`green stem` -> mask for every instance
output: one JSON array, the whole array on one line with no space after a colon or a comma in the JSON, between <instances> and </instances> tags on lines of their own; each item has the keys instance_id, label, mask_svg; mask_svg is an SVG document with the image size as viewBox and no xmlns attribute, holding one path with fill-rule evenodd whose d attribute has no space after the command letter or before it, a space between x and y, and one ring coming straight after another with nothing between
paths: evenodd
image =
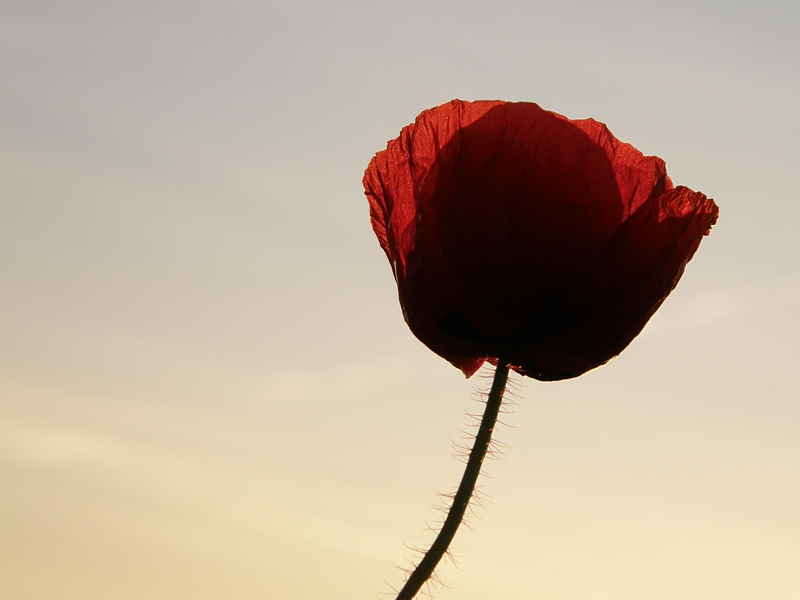
<instances>
[{"instance_id":1,"label":"green stem","mask_svg":"<svg viewBox=\"0 0 800 600\"><path fill-rule=\"evenodd\" d=\"M440 561L447 551L462 521L471 498L487 452L498 416L509 373L508 362L502 359L498 361L493 381L479 429L458 489L443 525L435 541L412 573L399 593L396 600L412 600L432 574Z\"/></svg>"}]
</instances>

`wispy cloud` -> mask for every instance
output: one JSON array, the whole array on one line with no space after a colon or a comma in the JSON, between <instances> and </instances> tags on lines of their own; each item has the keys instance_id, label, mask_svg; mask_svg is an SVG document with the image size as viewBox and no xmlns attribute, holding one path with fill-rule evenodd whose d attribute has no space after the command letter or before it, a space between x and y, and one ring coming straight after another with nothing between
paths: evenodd
<instances>
[{"instance_id":1,"label":"wispy cloud","mask_svg":"<svg viewBox=\"0 0 800 600\"><path fill-rule=\"evenodd\" d=\"M39 423L33 424L4 417L0 422L0 458L29 464L52 465L62 465L72 463L101 463L116 462L132 453L123 443L107 435L68 427L47 425Z\"/></svg>"},{"instance_id":2,"label":"wispy cloud","mask_svg":"<svg viewBox=\"0 0 800 600\"><path fill-rule=\"evenodd\" d=\"M347 396L362 395L391 387L403 381L404 375L407 371L403 368L404 360L392 357L323 369L298 369L277 373L266 378L261 385L259 392L273 402L280 403L303 402L326 398L341 398Z\"/></svg>"},{"instance_id":3,"label":"wispy cloud","mask_svg":"<svg viewBox=\"0 0 800 600\"><path fill-rule=\"evenodd\" d=\"M783 309L800 303L800 274L794 274L757 286L744 286L701 293L687 299L682 311L687 313L691 321L697 324L709 324L727 321L755 313Z\"/></svg>"}]
</instances>

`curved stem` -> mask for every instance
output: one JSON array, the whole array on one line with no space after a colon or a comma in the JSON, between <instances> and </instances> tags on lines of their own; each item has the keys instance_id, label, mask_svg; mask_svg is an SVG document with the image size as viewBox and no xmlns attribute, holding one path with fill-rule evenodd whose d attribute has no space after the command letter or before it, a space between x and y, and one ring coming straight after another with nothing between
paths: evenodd
<instances>
[{"instance_id":1,"label":"curved stem","mask_svg":"<svg viewBox=\"0 0 800 600\"><path fill-rule=\"evenodd\" d=\"M447 551L463 518L474 491L498 416L509 373L508 362L502 359L498 361L493 381L479 429L462 478L444 523L436 539L421 561L416 567L397 596L397 600L410 600L414 598L426 581L430 578L441 559Z\"/></svg>"}]
</instances>

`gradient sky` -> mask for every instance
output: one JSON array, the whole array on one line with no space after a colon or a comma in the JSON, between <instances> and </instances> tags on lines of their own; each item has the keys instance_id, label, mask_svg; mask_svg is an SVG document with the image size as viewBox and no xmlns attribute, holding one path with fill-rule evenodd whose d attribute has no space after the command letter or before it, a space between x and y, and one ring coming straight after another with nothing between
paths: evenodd
<instances>
[{"instance_id":1,"label":"gradient sky","mask_svg":"<svg viewBox=\"0 0 800 600\"><path fill-rule=\"evenodd\" d=\"M436 493L454 489L462 468L450 449L487 379L464 377L412 337L402 319L391 271L370 227L360 179L371 156L422 110L454 98L532 101L573 118L593 117L607 123L619 138L666 160L672 180L715 197L722 215L675 291L638 339L616 360L573 381L545 384L516 377L516 410L496 437L508 445L504 460L490 462L481 481L486 504L454 543L459 565L441 568L441 598L462 600L737 599L800 598L800 191L800 4L796 2L651 2L49 2L1 0L0 16L0 597L11 600L204 599L347 600L384 597L401 583L408 545L427 545L426 522L436 523Z\"/></svg>"}]
</instances>

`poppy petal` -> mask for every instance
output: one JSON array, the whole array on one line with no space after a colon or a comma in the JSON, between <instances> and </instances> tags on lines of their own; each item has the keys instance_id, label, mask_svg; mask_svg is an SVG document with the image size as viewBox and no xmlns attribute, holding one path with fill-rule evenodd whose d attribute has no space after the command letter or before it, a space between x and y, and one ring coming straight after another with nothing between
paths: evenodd
<instances>
[{"instance_id":1,"label":"poppy petal","mask_svg":"<svg viewBox=\"0 0 800 600\"><path fill-rule=\"evenodd\" d=\"M505 357L519 373L545 380L572 378L604 363L621 352L639 332L676 284L702 237L714 223L719 210L711 199L684 187L674 188L661 158L647 156L615 138L603 123L588 119L575 122L532 103L454 101L424 112L369 163L364 179L373 228L393 268L405 320L419 339L470 377L484 361Z\"/></svg>"}]
</instances>

